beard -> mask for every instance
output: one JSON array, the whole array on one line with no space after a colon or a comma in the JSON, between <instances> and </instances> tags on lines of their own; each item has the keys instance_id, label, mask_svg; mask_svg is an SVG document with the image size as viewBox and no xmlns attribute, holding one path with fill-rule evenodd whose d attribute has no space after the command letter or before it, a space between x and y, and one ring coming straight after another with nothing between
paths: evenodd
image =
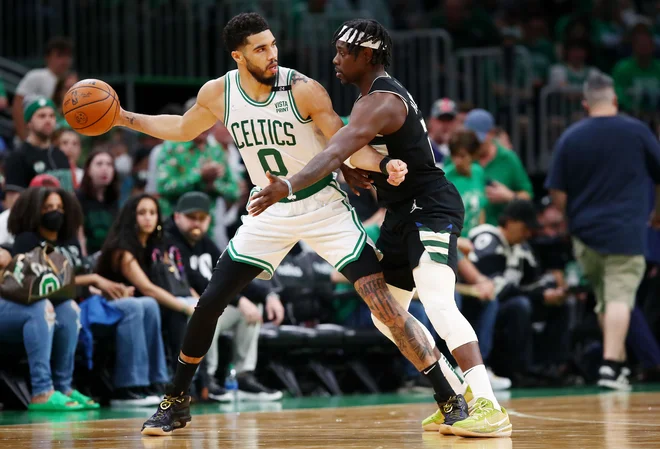
<instances>
[{"instance_id":1,"label":"beard","mask_svg":"<svg viewBox=\"0 0 660 449\"><path fill-rule=\"evenodd\" d=\"M51 137L52 137L53 131L45 132L42 130L33 130L34 135L36 136L38 141L45 143L50 141Z\"/></svg>"},{"instance_id":2,"label":"beard","mask_svg":"<svg viewBox=\"0 0 660 449\"><path fill-rule=\"evenodd\" d=\"M260 83L264 85L271 86L275 84L277 78L277 74L268 76L269 72L267 70L263 70L256 66L251 64L249 60L246 59L246 68L255 79ZM277 63L277 61L273 61L273 63Z\"/></svg>"}]
</instances>

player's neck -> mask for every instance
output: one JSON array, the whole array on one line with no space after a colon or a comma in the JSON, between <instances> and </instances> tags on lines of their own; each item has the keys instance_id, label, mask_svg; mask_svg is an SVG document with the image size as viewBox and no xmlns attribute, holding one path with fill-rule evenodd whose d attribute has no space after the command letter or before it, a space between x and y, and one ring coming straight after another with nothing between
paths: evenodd
<instances>
[{"instance_id":1,"label":"player's neck","mask_svg":"<svg viewBox=\"0 0 660 449\"><path fill-rule=\"evenodd\" d=\"M618 108L613 105L605 105L601 106L595 107L590 108L589 115L592 117L603 117L616 116L618 113Z\"/></svg>"},{"instance_id":2,"label":"player's neck","mask_svg":"<svg viewBox=\"0 0 660 449\"><path fill-rule=\"evenodd\" d=\"M239 74L239 80L240 88L253 100L259 102L266 101L272 92L272 86L261 83L254 78L247 69L240 66L238 67Z\"/></svg>"},{"instance_id":3,"label":"player's neck","mask_svg":"<svg viewBox=\"0 0 660 449\"><path fill-rule=\"evenodd\" d=\"M360 90L362 96L367 95L375 79L382 76L386 75L386 72L383 66L365 75L357 84L357 85Z\"/></svg>"}]
</instances>

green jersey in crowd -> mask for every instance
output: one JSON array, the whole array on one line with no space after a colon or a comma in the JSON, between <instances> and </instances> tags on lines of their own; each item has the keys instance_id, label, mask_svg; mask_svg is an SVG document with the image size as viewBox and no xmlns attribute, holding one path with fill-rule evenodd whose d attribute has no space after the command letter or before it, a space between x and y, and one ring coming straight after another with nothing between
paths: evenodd
<instances>
[{"instance_id":1,"label":"green jersey in crowd","mask_svg":"<svg viewBox=\"0 0 660 449\"><path fill-rule=\"evenodd\" d=\"M470 230L480 224L481 215L487 203L485 191L486 184L484 171L479 164L473 163L471 169L471 176L466 176L457 172L453 164L447 165L444 170L446 178L454 184L464 202L465 212L464 224L461 235L466 238Z\"/></svg>"}]
</instances>

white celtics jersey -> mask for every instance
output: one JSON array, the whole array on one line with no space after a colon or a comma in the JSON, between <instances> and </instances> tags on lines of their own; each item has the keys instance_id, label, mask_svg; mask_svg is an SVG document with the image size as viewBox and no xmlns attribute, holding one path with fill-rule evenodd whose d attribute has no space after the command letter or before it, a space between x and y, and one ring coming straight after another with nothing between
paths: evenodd
<instances>
[{"instance_id":1,"label":"white celtics jersey","mask_svg":"<svg viewBox=\"0 0 660 449\"><path fill-rule=\"evenodd\" d=\"M302 118L297 109L290 86L294 70L279 66L277 78L273 91L266 101L262 102L253 101L241 87L238 69L228 72L225 76L225 110L224 123L231 133L243 159L253 185L263 188L270 184L264 172L269 171L276 176L289 177L300 171L314 156L322 151L326 145L325 138L317 133L311 119Z\"/></svg>"}]
</instances>

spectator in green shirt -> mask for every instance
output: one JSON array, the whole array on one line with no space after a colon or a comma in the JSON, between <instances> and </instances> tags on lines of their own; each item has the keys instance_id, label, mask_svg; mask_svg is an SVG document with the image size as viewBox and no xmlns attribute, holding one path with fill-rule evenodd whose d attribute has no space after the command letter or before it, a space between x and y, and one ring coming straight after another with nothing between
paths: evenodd
<instances>
[{"instance_id":1,"label":"spectator in green shirt","mask_svg":"<svg viewBox=\"0 0 660 449\"><path fill-rule=\"evenodd\" d=\"M532 184L519 158L515 152L507 149L494 139L496 129L493 117L488 111L481 109L474 109L467 115L464 125L466 129L473 130L480 142L480 147L478 153L478 161L484 172L486 180L486 194L488 201L486 208L486 223L497 226L499 217L508 203L514 199L531 199L533 195Z\"/></svg>"},{"instance_id":2,"label":"spectator in green shirt","mask_svg":"<svg viewBox=\"0 0 660 449\"><path fill-rule=\"evenodd\" d=\"M445 167L445 176L458 190L464 202L465 212L464 224L461 235L466 238L471 229L485 222L485 208L487 200L485 191L486 187L484 171L480 165L474 162L481 144L473 131L462 129L454 133L450 139L449 144L451 163Z\"/></svg>"},{"instance_id":3,"label":"spectator in green shirt","mask_svg":"<svg viewBox=\"0 0 660 449\"><path fill-rule=\"evenodd\" d=\"M192 191L202 191L211 197L215 206L215 199L222 197L228 203L236 201L239 194L238 184L228 163L224 149L217 142L211 143L207 140L209 132L205 131L192 141L186 142L175 142L165 141L158 157L158 164L157 190L160 195L161 212L164 217L171 215L173 206L182 194ZM212 206L211 217L215 217L215 210Z\"/></svg>"},{"instance_id":4,"label":"spectator in green shirt","mask_svg":"<svg viewBox=\"0 0 660 449\"><path fill-rule=\"evenodd\" d=\"M613 74L615 88L620 107L628 112L636 112L657 111L660 106L660 60L653 57L654 49L653 36L649 27L640 23L631 30L631 39L633 56L622 60L614 67Z\"/></svg>"}]
</instances>

